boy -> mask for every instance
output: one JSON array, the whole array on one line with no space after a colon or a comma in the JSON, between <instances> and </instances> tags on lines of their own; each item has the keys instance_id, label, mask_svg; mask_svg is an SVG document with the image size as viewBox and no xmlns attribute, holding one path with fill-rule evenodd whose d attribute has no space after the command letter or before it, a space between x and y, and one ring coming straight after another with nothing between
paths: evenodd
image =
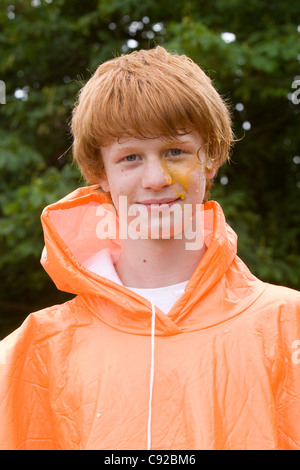
<instances>
[{"instance_id":1,"label":"boy","mask_svg":"<svg viewBox=\"0 0 300 470\"><path fill-rule=\"evenodd\" d=\"M4 340L1 347L0 414L0 442L2 448L23 449L300 449L300 357L300 294L293 290L264 283L253 276L236 254L237 237L225 221L222 210L216 201L207 201L213 175L226 160L233 138L228 108L202 70L189 59L158 47L153 50L134 52L102 64L82 90L73 115L74 155L85 178L92 186L81 188L57 203L46 208L41 216L46 240L41 262L59 289L78 294L72 301L30 315L21 327Z\"/></svg>"}]
</instances>

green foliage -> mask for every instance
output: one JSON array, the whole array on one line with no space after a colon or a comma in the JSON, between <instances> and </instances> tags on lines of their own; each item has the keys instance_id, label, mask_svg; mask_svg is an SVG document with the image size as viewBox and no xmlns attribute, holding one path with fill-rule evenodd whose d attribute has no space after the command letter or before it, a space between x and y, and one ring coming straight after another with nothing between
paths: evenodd
<instances>
[{"instance_id":1,"label":"green foliage","mask_svg":"<svg viewBox=\"0 0 300 470\"><path fill-rule=\"evenodd\" d=\"M42 270L38 265L43 246L43 240L40 221L40 216L43 208L61 198L79 182L79 175L77 169L68 164L60 170L52 165L48 167L40 154L21 142L19 138L12 133L6 136L3 130L0 134L1 143L0 164L0 171L2 182L0 201L1 212L0 225L1 242L0 249L0 283L3 289L1 298L16 298L16 291L20 294L26 294L30 298L29 291L42 290L47 279Z\"/></svg>"},{"instance_id":2,"label":"green foliage","mask_svg":"<svg viewBox=\"0 0 300 470\"><path fill-rule=\"evenodd\" d=\"M44 240L39 219L44 206L60 198L83 183L76 168L71 165L71 139L68 126L74 102L82 83L90 77L99 63L135 48L148 48L159 44L190 56L209 74L220 93L232 102L232 113L237 141L232 156L232 162L219 171L212 194L222 205L230 223L239 235L239 254L257 276L267 281L300 288L299 243L300 236L299 193L300 189L299 152L300 143L299 124L300 105L293 104L289 98L292 83L299 74L299 8L293 0L262 2L258 0L216 0L212 3L201 0L180 1L176 0L87 0L83 2L76 0L3 0L0 15L0 40L1 46L0 79L6 83L6 105L0 105L0 170L1 184L0 207L0 269L1 299L16 300L16 295L34 298L38 291L49 289L50 282L38 264ZM248 121L252 127L248 130L245 125Z\"/></svg>"}]
</instances>

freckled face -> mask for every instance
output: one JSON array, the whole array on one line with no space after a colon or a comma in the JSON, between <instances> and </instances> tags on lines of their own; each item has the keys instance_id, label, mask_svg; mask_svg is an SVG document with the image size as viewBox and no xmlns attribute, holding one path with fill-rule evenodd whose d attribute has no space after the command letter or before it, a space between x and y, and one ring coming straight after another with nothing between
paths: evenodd
<instances>
[{"instance_id":1,"label":"freckled face","mask_svg":"<svg viewBox=\"0 0 300 470\"><path fill-rule=\"evenodd\" d=\"M125 138L115 141L109 146L101 147L101 151L106 177L100 182L104 191L110 192L114 205L119 213L119 196L126 196L128 208L134 204L140 204L146 207L150 214L156 210L167 209L174 204L180 204L183 210L184 204L191 204L195 207L203 202L205 192L206 178L214 177L214 172L205 173L205 165L206 157L203 148L203 140L197 131L184 135L179 135L176 140L168 140L160 138L148 139Z\"/></svg>"}]
</instances>

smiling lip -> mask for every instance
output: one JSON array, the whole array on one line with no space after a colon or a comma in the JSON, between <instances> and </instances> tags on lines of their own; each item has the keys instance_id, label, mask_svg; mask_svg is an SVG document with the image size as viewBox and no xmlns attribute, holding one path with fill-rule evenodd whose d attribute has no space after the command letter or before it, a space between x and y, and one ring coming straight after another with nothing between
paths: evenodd
<instances>
[{"instance_id":1,"label":"smiling lip","mask_svg":"<svg viewBox=\"0 0 300 470\"><path fill-rule=\"evenodd\" d=\"M169 204L169 205L179 200L179 198L165 198L163 199L152 199L138 202L141 204L146 205L156 205Z\"/></svg>"},{"instance_id":2,"label":"smiling lip","mask_svg":"<svg viewBox=\"0 0 300 470\"><path fill-rule=\"evenodd\" d=\"M148 210L154 211L158 209L162 209L165 207L166 209L172 205L180 200L180 198L174 198L176 199L170 198L166 198L162 199L154 199L142 201L139 202L139 204L145 205Z\"/></svg>"}]
</instances>

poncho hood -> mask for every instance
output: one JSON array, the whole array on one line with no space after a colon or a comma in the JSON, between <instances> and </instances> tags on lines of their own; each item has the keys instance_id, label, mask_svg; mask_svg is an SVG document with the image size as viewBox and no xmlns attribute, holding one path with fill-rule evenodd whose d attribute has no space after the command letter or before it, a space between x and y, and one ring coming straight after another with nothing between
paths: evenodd
<instances>
[{"instance_id":1,"label":"poncho hood","mask_svg":"<svg viewBox=\"0 0 300 470\"><path fill-rule=\"evenodd\" d=\"M83 261L102 249L108 248L114 257L118 257L121 249L120 239L100 239L96 232L98 223L97 210L100 205L111 203L110 199L95 186L78 189L56 203L45 208L41 218L44 231L45 245L41 260L43 267L52 278L58 289L78 295L83 303L104 322L120 330L132 333L149 335L151 326L151 306L150 302L121 285L90 271L83 266ZM237 255L237 237L233 230L226 222L221 206L216 201L209 201L204 206L205 234L206 252L187 285L184 293L167 315L156 308L156 335L172 335L204 328L218 324L240 314L252 305L267 287L253 275Z\"/></svg>"}]
</instances>

